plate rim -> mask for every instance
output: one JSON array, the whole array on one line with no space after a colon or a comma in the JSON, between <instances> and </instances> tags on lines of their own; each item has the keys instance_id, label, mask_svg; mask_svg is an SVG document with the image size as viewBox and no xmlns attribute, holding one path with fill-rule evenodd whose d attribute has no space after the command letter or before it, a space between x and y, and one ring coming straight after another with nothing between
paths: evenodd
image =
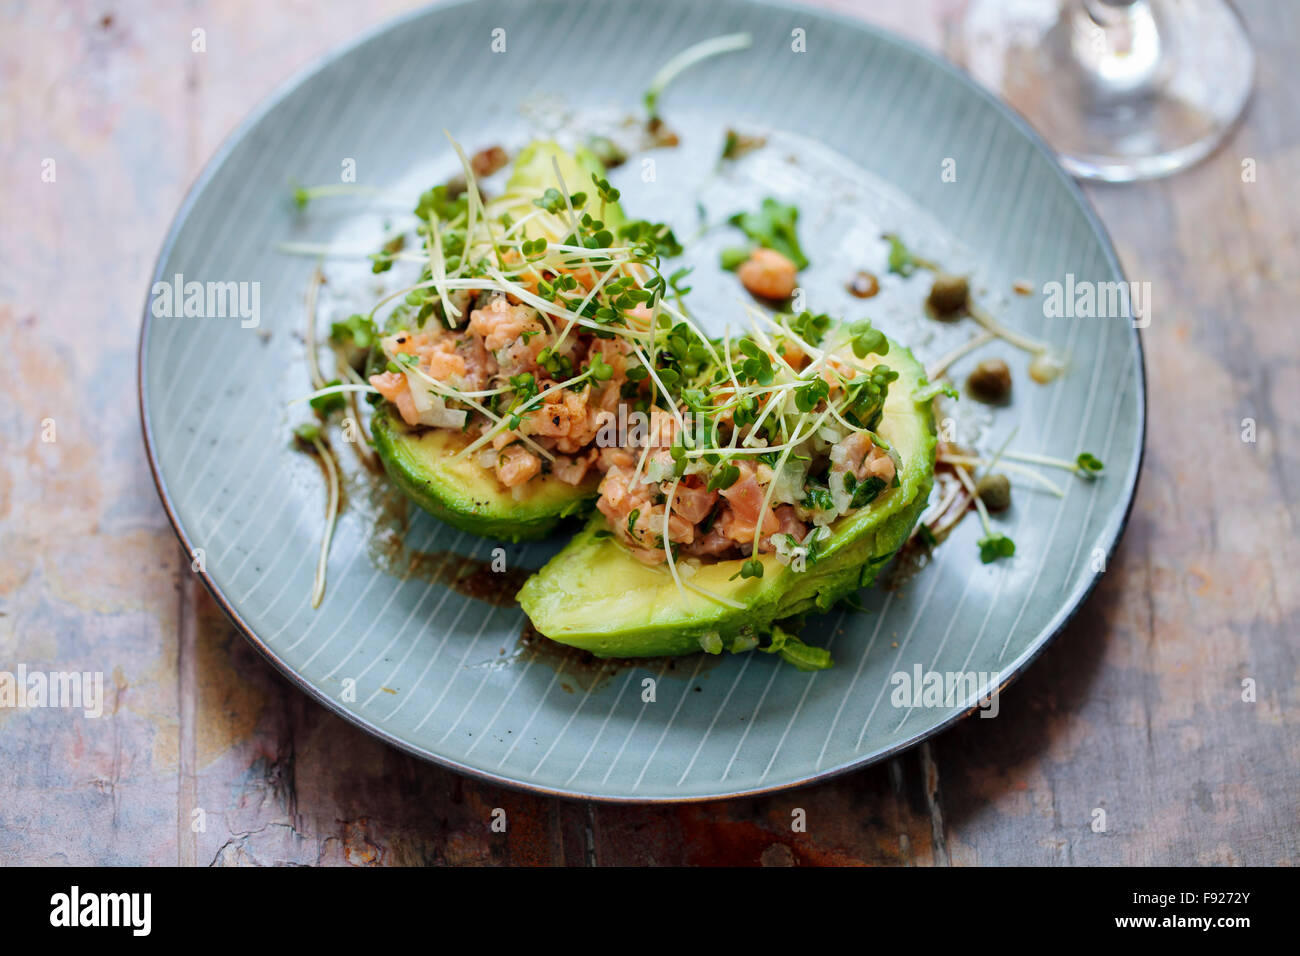
<instances>
[{"instance_id":1,"label":"plate rim","mask_svg":"<svg viewBox=\"0 0 1300 956\"><path fill-rule=\"evenodd\" d=\"M553 787L471 766L401 738L340 704L305 678L263 641L205 569L196 572L206 589L241 634L289 682L344 720L403 752L461 774L509 789L562 799L621 805L689 804L748 798L813 786L893 757L948 729L977 710L977 705L958 711L892 745L857 756L824 770L767 786L716 790L703 794L647 796L591 793L580 789ZM740 0L752 6L819 17L847 29L861 31L920 58L984 100L1007 119L1049 163L1051 170L1076 204L1101 244L1104 262L1121 278L1127 278L1108 231L1081 186L1065 171L1046 142L1019 113L993 95L957 65L907 37L873 23L835 11L781 0ZM479 2L475 0L444 0L387 19L309 61L274 88L222 140L186 192L166 232L149 279L149 288L162 279L162 268L201 193L253 127L291 95L303 82L377 37L414 20ZM137 351L137 396L144 446L151 476L169 522L187 556L195 549L182 523L162 473L150 418L146 372L152 313L146 293ZM1127 497L1122 515L1104 552L1108 566L1130 522L1146 455L1147 399L1145 353L1139 327L1129 324L1136 358L1137 461L1122 493ZM1069 594L1037 639L999 673L996 694L1014 683L1071 622L1095 589L1102 575L1096 573Z\"/></svg>"}]
</instances>

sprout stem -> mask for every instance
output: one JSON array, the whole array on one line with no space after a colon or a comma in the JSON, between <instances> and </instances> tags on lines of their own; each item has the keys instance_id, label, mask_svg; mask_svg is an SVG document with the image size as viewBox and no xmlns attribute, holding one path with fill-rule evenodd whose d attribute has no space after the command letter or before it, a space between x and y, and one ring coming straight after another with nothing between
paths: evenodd
<instances>
[{"instance_id":1,"label":"sprout stem","mask_svg":"<svg viewBox=\"0 0 1300 956\"><path fill-rule=\"evenodd\" d=\"M338 513L339 497L339 483L337 467L332 453L318 438L312 438L312 443L326 470L328 481L328 499L326 523L314 578L311 600L311 605L314 609L319 607L323 599L326 583L328 557Z\"/></svg>"},{"instance_id":2,"label":"sprout stem","mask_svg":"<svg viewBox=\"0 0 1300 956\"><path fill-rule=\"evenodd\" d=\"M644 98L649 117L653 119L658 117L658 98L673 79L698 62L711 57L748 48L752 42L752 35L742 32L711 38L684 49L669 60L652 79Z\"/></svg>"}]
</instances>

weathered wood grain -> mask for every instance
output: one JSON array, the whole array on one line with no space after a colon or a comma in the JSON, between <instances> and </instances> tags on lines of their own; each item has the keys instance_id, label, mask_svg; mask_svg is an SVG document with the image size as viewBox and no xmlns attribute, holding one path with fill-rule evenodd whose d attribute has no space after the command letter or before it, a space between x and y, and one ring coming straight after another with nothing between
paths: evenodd
<instances>
[{"instance_id":1,"label":"weathered wood grain","mask_svg":"<svg viewBox=\"0 0 1300 956\"><path fill-rule=\"evenodd\" d=\"M199 3L4 4L0 9L0 343L9 355L0 422L0 668L104 670L108 683L105 716L93 721L60 710L0 712L0 862L132 864L654 864L1295 863L1300 855L1300 758L1294 481L1300 426L1300 222L1299 17L1288 0L1243 1L1260 53L1259 91L1243 129L1203 166L1160 184L1089 189L1133 279L1151 281L1156 302L1146 341L1151 406L1146 470L1126 539L1090 601L1051 648L1004 697L996 720L968 720L925 746L881 765L811 789L718 805L642 808L559 802L489 787L399 754L312 703L261 660L195 582L159 506L142 454L134 389L137 318L158 244L187 186L226 133L273 88L308 60L411 4L396 0L349 4ZM827 0L828 7L865 16L940 48L964 3ZM506 811L507 833L490 830L495 808ZM205 30L206 53L191 51L192 30ZM1240 440L1245 418L1256 421L1257 442ZM1241 700L1245 678L1257 682L1257 702ZM1242 182L1244 158L1255 160L1257 181ZM804 811L808 832L791 831L793 811ZM42 442L43 420L54 420L56 441ZM42 182L44 160L55 160L55 182ZM1106 812L1105 832L1092 830L1096 809Z\"/></svg>"}]
</instances>

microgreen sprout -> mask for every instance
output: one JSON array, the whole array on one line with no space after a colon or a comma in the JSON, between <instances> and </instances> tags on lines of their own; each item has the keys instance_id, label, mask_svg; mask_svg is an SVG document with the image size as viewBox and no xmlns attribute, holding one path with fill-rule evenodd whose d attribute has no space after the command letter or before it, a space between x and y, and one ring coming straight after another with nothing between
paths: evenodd
<instances>
[{"instance_id":1,"label":"microgreen sprout","mask_svg":"<svg viewBox=\"0 0 1300 956\"><path fill-rule=\"evenodd\" d=\"M359 314L353 314L343 321L331 323L330 339L335 345L352 347L362 350L369 350L378 339L378 334L373 322L366 316Z\"/></svg>"},{"instance_id":2,"label":"microgreen sprout","mask_svg":"<svg viewBox=\"0 0 1300 956\"><path fill-rule=\"evenodd\" d=\"M644 96L644 103L649 119L658 119L658 101L665 88L680 74L698 62L711 57L748 48L753 41L749 33L737 33L712 38L693 45L680 52L668 61L653 78Z\"/></svg>"},{"instance_id":3,"label":"microgreen sprout","mask_svg":"<svg viewBox=\"0 0 1300 956\"><path fill-rule=\"evenodd\" d=\"M728 221L739 228L752 240L758 244L781 254L791 260L800 271L810 264L803 252L796 231L798 208L791 204L784 204L773 198L767 197L762 200L759 210L753 213L745 212L733 214ZM724 259L724 268L728 267L725 263L731 259ZM730 251L733 259L735 251Z\"/></svg>"},{"instance_id":4,"label":"microgreen sprout","mask_svg":"<svg viewBox=\"0 0 1300 956\"><path fill-rule=\"evenodd\" d=\"M740 158L750 152L760 148L766 144L766 137L746 135L729 128L726 131L720 156L720 160L732 160Z\"/></svg>"},{"instance_id":5,"label":"microgreen sprout","mask_svg":"<svg viewBox=\"0 0 1300 956\"><path fill-rule=\"evenodd\" d=\"M1084 477L1090 478L1094 478L1100 475L1104 470L1104 464L1095 456L1087 452L1083 452L1078 455L1076 460L1077 466L1076 473Z\"/></svg>"},{"instance_id":6,"label":"microgreen sprout","mask_svg":"<svg viewBox=\"0 0 1300 956\"><path fill-rule=\"evenodd\" d=\"M294 429L294 434L295 438L304 443L310 445L319 440L321 433L321 429L318 423L313 422L301 424Z\"/></svg>"},{"instance_id":7,"label":"microgreen sprout","mask_svg":"<svg viewBox=\"0 0 1300 956\"><path fill-rule=\"evenodd\" d=\"M326 418L335 412L344 410L347 406L347 401L341 391L330 391L334 387L343 385L340 379L335 379L326 383L325 389L309 400L310 407L314 409L322 418Z\"/></svg>"},{"instance_id":8,"label":"microgreen sprout","mask_svg":"<svg viewBox=\"0 0 1300 956\"><path fill-rule=\"evenodd\" d=\"M976 490L975 485L965 468L959 466L953 470L969 493L977 509L985 534L977 543L979 549L981 561L987 564L1002 558L1012 557L1015 552L1015 545L1010 537L994 530L991 524L987 509Z\"/></svg>"},{"instance_id":9,"label":"microgreen sprout","mask_svg":"<svg viewBox=\"0 0 1300 956\"><path fill-rule=\"evenodd\" d=\"M893 234L887 234L883 237L889 242L888 271L906 277L910 276L916 270L918 263L900 237Z\"/></svg>"},{"instance_id":10,"label":"microgreen sprout","mask_svg":"<svg viewBox=\"0 0 1300 956\"><path fill-rule=\"evenodd\" d=\"M734 271L750 258L752 250L748 247L729 247L722 250L720 254L720 265L723 270Z\"/></svg>"},{"instance_id":11,"label":"microgreen sprout","mask_svg":"<svg viewBox=\"0 0 1300 956\"><path fill-rule=\"evenodd\" d=\"M1008 459L1057 468L1069 471L1080 477L1090 480L1100 477L1104 472L1104 464L1095 456L1088 452L1082 452L1072 461L1038 454L1008 451L1004 454Z\"/></svg>"},{"instance_id":12,"label":"microgreen sprout","mask_svg":"<svg viewBox=\"0 0 1300 956\"><path fill-rule=\"evenodd\" d=\"M314 199L330 197L364 195L374 195L380 192L376 188L362 185L342 183L338 184L328 184L309 187L298 185L293 188L292 197L295 205L300 209L305 209Z\"/></svg>"},{"instance_id":13,"label":"microgreen sprout","mask_svg":"<svg viewBox=\"0 0 1300 956\"><path fill-rule=\"evenodd\" d=\"M331 450L323 441L323 433L320 424L312 422L299 425L294 430L294 435L301 448L317 457L326 475L327 491L326 522L314 577L311 595L311 607L318 608L324 596L329 551L338 514L340 486L337 463Z\"/></svg>"},{"instance_id":14,"label":"microgreen sprout","mask_svg":"<svg viewBox=\"0 0 1300 956\"><path fill-rule=\"evenodd\" d=\"M990 563L1004 557L1012 557L1015 552L1015 545L1011 538L1001 533L990 531L977 542L980 552L980 558L983 563Z\"/></svg>"}]
</instances>

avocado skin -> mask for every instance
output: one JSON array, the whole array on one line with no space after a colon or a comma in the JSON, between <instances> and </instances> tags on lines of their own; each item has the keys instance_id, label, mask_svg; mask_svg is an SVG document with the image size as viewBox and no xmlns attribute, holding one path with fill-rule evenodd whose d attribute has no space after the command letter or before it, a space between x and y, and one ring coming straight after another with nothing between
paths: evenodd
<instances>
[{"instance_id":1,"label":"avocado skin","mask_svg":"<svg viewBox=\"0 0 1300 956\"><path fill-rule=\"evenodd\" d=\"M927 504L933 484L935 429L929 401L917 402L910 395L925 383L923 370L907 349L893 343L884 361L901 373L886 408L907 435L911 453L899 484L862 511L843 519L815 565L800 573L780 564L772 554L762 555L764 577L730 581L743 562L735 560L703 565L690 580L746 605L739 610L690 592L680 593L666 573L643 568L608 537L595 535L608 527L602 515L595 515L585 529L522 586L517 599L539 632L552 640L584 649L599 657L650 657L688 654L701 651L700 636L715 631L729 650L737 637L753 638L770 633L772 623L808 612L828 610L837 600L871 582L907 539Z\"/></svg>"},{"instance_id":2,"label":"avocado skin","mask_svg":"<svg viewBox=\"0 0 1300 956\"><path fill-rule=\"evenodd\" d=\"M421 445L433 441L443 442L455 434L414 430L393 419L385 403L375 410L371 423L375 449L390 479L419 507L455 528L478 535L513 542L543 539L566 517L586 512L596 495L596 481L590 480L575 488L547 478L548 485L528 501L514 502L500 492L493 474L468 460L461 465L463 471L453 474L429 465L429 451ZM456 449L439 447L438 454L449 461Z\"/></svg>"}]
</instances>

